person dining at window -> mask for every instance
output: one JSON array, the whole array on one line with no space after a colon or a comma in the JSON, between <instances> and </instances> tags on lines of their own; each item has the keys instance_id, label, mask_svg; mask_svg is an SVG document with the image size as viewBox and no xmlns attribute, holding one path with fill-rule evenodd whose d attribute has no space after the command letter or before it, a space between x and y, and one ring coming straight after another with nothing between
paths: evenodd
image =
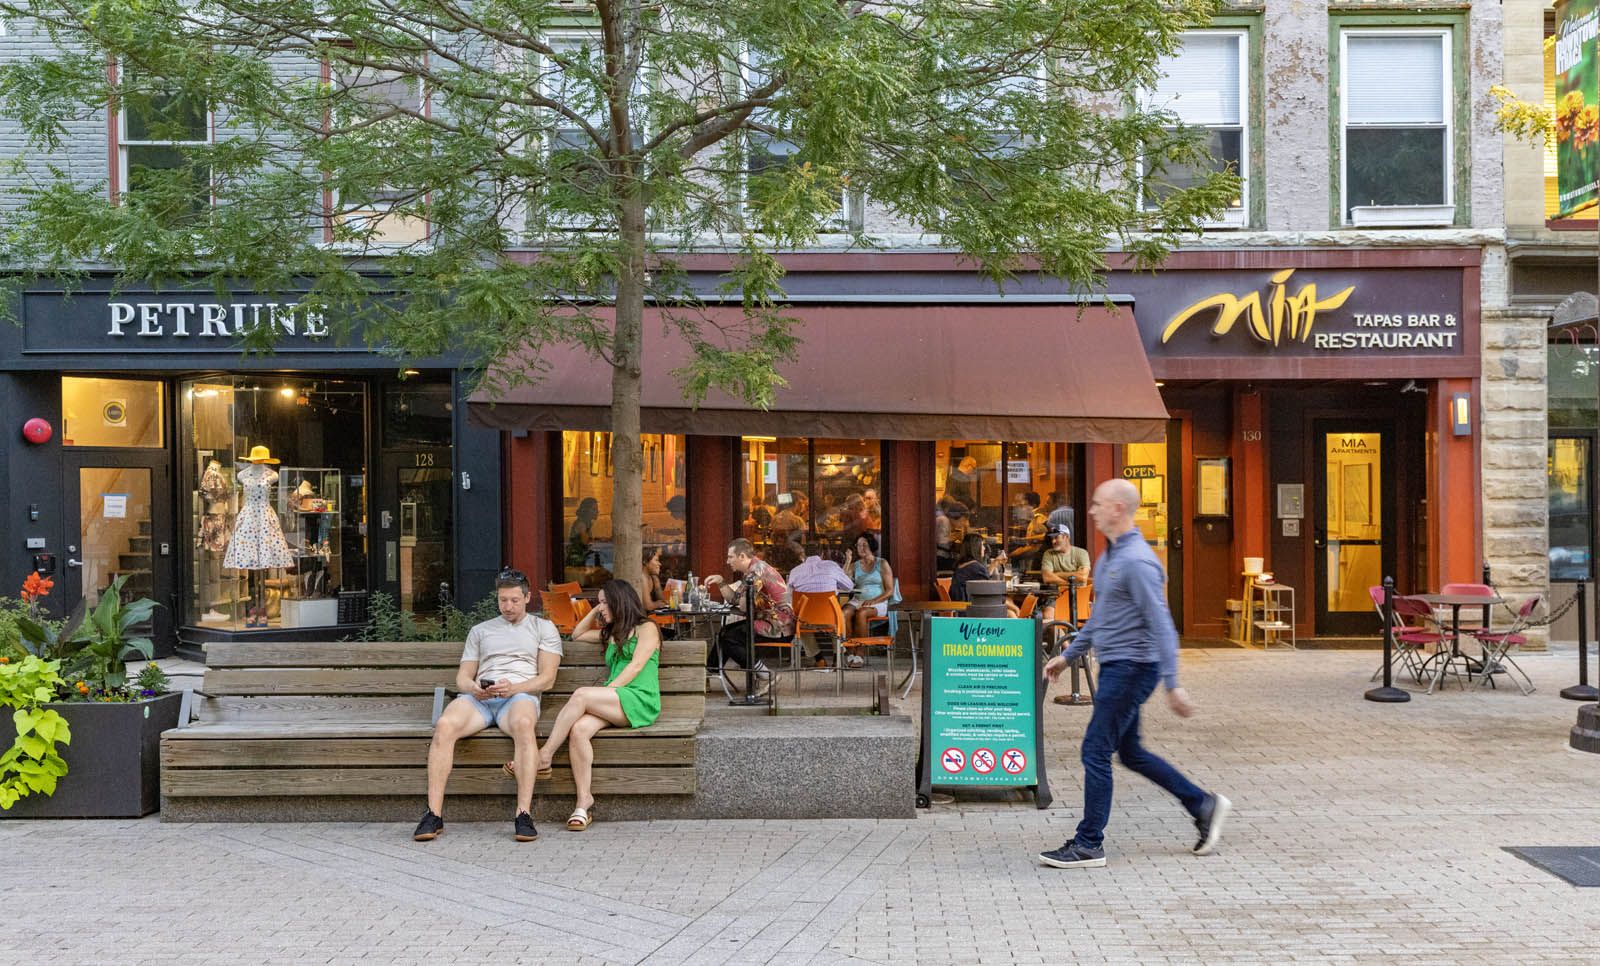
<instances>
[{"instance_id":1,"label":"person dining at window","mask_svg":"<svg viewBox=\"0 0 1600 966\"><path fill-rule=\"evenodd\" d=\"M593 528L600 512L598 501L593 497L584 497L575 511L575 519L570 529L566 554L567 566L582 567L589 563L589 551L594 539Z\"/></svg>"},{"instance_id":2,"label":"person dining at window","mask_svg":"<svg viewBox=\"0 0 1600 966\"><path fill-rule=\"evenodd\" d=\"M869 532L860 535L856 540L855 557L851 573L854 585L854 595L843 611L846 623L853 636L860 637L870 636L870 625L872 621L886 618L889 604L893 595L895 579L889 562L879 556L880 543L876 535ZM859 656L854 655L851 666L858 666Z\"/></svg>"},{"instance_id":3,"label":"person dining at window","mask_svg":"<svg viewBox=\"0 0 1600 966\"><path fill-rule=\"evenodd\" d=\"M1003 550L991 557L988 543L980 534L970 533L963 538L961 548L961 562L952 577L949 592L952 601L971 601L968 585L971 581L1003 579L1006 557ZM1007 617L1018 616L1018 607L1007 598L1006 603Z\"/></svg>"},{"instance_id":4,"label":"person dining at window","mask_svg":"<svg viewBox=\"0 0 1600 966\"><path fill-rule=\"evenodd\" d=\"M793 569L787 577L790 590L810 593L848 592L854 590L854 582L839 563L839 550L829 550L826 557L814 554L808 557Z\"/></svg>"},{"instance_id":5,"label":"person dining at window","mask_svg":"<svg viewBox=\"0 0 1600 966\"><path fill-rule=\"evenodd\" d=\"M647 611L663 609L669 606L661 575L662 571L661 550L660 546L647 547L643 550L644 592L642 603Z\"/></svg>"},{"instance_id":6,"label":"person dining at window","mask_svg":"<svg viewBox=\"0 0 1600 966\"><path fill-rule=\"evenodd\" d=\"M743 606L746 581L754 585L754 637L757 642L790 642L796 631L796 621L792 606L790 588L775 568L756 556L753 545L741 538L732 541L727 548L727 564L741 579L731 584L725 583L721 575L713 574L706 578L705 587L708 592L719 590L724 601L737 609ZM771 685L771 670L751 653L748 644L751 628L740 618L728 622L718 636L718 643L707 655L707 669L713 673L721 673L721 662L731 660L740 667L750 668L758 677L757 696L765 696Z\"/></svg>"},{"instance_id":7,"label":"person dining at window","mask_svg":"<svg viewBox=\"0 0 1600 966\"><path fill-rule=\"evenodd\" d=\"M1069 577L1075 578L1081 587L1089 578L1091 561L1087 550L1072 545L1070 528L1062 524L1056 524L1049 527L1048 534L1051 544L1041 557L1040 568L1041 580L1047 589L1055 591L1058 596L1067 593L1067 582ZM1054 602L1046 605L1044 616L1046 621L1055 620Z\"/></svg>"}]
</instances>

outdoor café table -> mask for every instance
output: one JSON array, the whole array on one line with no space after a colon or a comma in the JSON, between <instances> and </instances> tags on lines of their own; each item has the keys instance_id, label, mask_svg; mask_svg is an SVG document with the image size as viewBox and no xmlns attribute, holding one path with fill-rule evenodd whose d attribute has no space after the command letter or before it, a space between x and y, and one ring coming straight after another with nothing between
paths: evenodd
<instances>
[{"instance_id":1,"label":"outdoor caf\u00e9 table","mask_svg":"<svg viewBox=\"0 0 1600 966\"><path fill-rule=\"evenodd\" d=\"M1438 654L1429 660L1439 659L1439 668L1425 693L1431 694L1434 688L1441 683L1450 663L1458 658L1465 664L1470 682L1473 672L1482 670L1481 662L1460 652L1460 611L1463 606L1483 606L1483 628L1488 629L1490 622L1490 608L1505 601L1497 595L1465 594L1421 594L1410 595L1413 599L1422 601L1434 607L1449 607L1451 611L1449 630L1451 637L1450 653L1441 659Z\"/></svg>"},{"instance_id":2,"label":"outdoor caf\u00e9 table","mask_svg":"<svg viewBox=\"0 0 1600 966\"><path fill-rule=\"evenodd\" d=\"M911 668L904 680L895 687L903 687L902 701L908 696L912 682L919 672L919 657L926 618L937 615L952 615L966 610L970 604L965 601L903 601L891 605L890 609L908 615L908 633L910 638L912 659Z\"/></svg>"}]
</instances>

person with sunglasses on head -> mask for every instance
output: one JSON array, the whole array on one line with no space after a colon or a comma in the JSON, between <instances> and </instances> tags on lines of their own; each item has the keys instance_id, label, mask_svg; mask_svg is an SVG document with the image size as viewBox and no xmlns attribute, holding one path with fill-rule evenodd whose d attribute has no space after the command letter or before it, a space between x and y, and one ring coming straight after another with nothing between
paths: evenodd
<instances>
[{"instance_id":1,"label":"person with sunglasses on head","mask_svg":"<svg viewBox=\"0 0 1600 966\"><path fill-rule=\"evenodd\" d=\"M661 639L658 627L649 620L636 589L627 581L613 579L601 587L595 606L578 624L572 634L573 641L603 643L608 679L604 686L579 687L561 710L537 759L541 774L552 771L554 754L570 740L569 755L575 790L575 807L566 824L567 831L586 831L593 819L592 769L594 760L592 738L605 728L642 728L654 723L661 711L659 664ZM516 775L515 763L507 763L506 769Z\"/></svg>"},{"instance_id":2,"label":"person with sunglasses on head","mask_svg":"<svg viewBox=\"0 0 1600 966\"><path fill-rule=\"evenodd\" d=\"M527 610L532 593L525 574L509 569L501 572L495 582L499 616L474 626L468 634L455 681L458 697L446 708L435 725L428 756L427 810L412 835L416 841L431 841L444 831L443 802L456 742L493 725L512 738L515 758L523 767L518 770L514 839L522 843L539 838L530 815L537 760L536 728L542 695L554 685L564 648L554 623Z\"/></svg>"}]
</instances>

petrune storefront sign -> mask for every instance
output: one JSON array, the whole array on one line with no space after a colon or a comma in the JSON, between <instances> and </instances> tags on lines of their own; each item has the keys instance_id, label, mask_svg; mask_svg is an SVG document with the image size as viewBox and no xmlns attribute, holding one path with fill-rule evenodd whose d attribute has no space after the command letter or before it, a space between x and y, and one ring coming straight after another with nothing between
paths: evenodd
<instances>
[{"instance_id":1,"label":"petrune storefront sign","mask_svg":"<svg viewBox=\"0 0 1600 966\"><path fill-rule=\"evenodd\" d=\"M292 293L270 298L251 293L236 293L219 298L213 292L93 291L32 290L21 294L22 352L32 354L163 353L240 352L246 337L263 329L270 329L276 351L366 351L358 339L347 345L332 337L328 321L321 313L306 306Z\"/></svg>"},{"instance_id":2,"label":"petrune storefront sign","mask_svg":"<svg viewBox=\"0 0 1600 966\"><path fill-rule=\"evenodd\" d=\"M302 309L298 303L262 302L201 303L189 301L113 301L107 303L107 337L117 339L131 335L137 338L160 338L169 334L174 338L215 338L233 339L264 326L277 330L281 335L321 338L329 335L325 320L320 313Z\"/></svg>"},{"instance_id":3,"label":"petrune storefront sign","mask_svg":"<svg viewBox=\"0 0 1600 966\"><path fill-rule=\"evenodd\" d=\"M1339 269L1281 268L1256 271L1166 272L1144 277L1121 273L1109 284L1116 291L1131 291L1143 343L1150 358L1334 358L1408 356L1459 357L1465 353L1463 272L1456 268Z\"/></svg>"}]
</instances>

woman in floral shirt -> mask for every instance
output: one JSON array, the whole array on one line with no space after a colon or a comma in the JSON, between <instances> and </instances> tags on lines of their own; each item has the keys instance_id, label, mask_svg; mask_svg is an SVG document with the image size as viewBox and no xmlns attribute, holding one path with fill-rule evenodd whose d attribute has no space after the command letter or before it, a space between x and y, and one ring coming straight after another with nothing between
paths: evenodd
<instances>
[{"instance_id":1,"label":"woman in floral shirt","mask_svg":"<svg viewBox=\"0 0 1600 966\"><path fill-rule=\"evenodd\" d=\"M720 583L723 599L738 608L743 602L745 581L753 582L755 589L754 612L755 639L759 642L790 642L797 628L789 588L777 570L756 556L751 542L741 538L730 542L726 562L742 579L732 584L724 584L721 575L712 575L706 579L707 590ZM719 635L718 645L708 656L708 669L714 672L721 670L721 662L731 660L740 667L753 667L760 679L760 693L764 695L770 687L771 675L765 664L758 660L752 665L748 646L749 630L741 619L728 622Z\"/></svg>"}]
</instances>

